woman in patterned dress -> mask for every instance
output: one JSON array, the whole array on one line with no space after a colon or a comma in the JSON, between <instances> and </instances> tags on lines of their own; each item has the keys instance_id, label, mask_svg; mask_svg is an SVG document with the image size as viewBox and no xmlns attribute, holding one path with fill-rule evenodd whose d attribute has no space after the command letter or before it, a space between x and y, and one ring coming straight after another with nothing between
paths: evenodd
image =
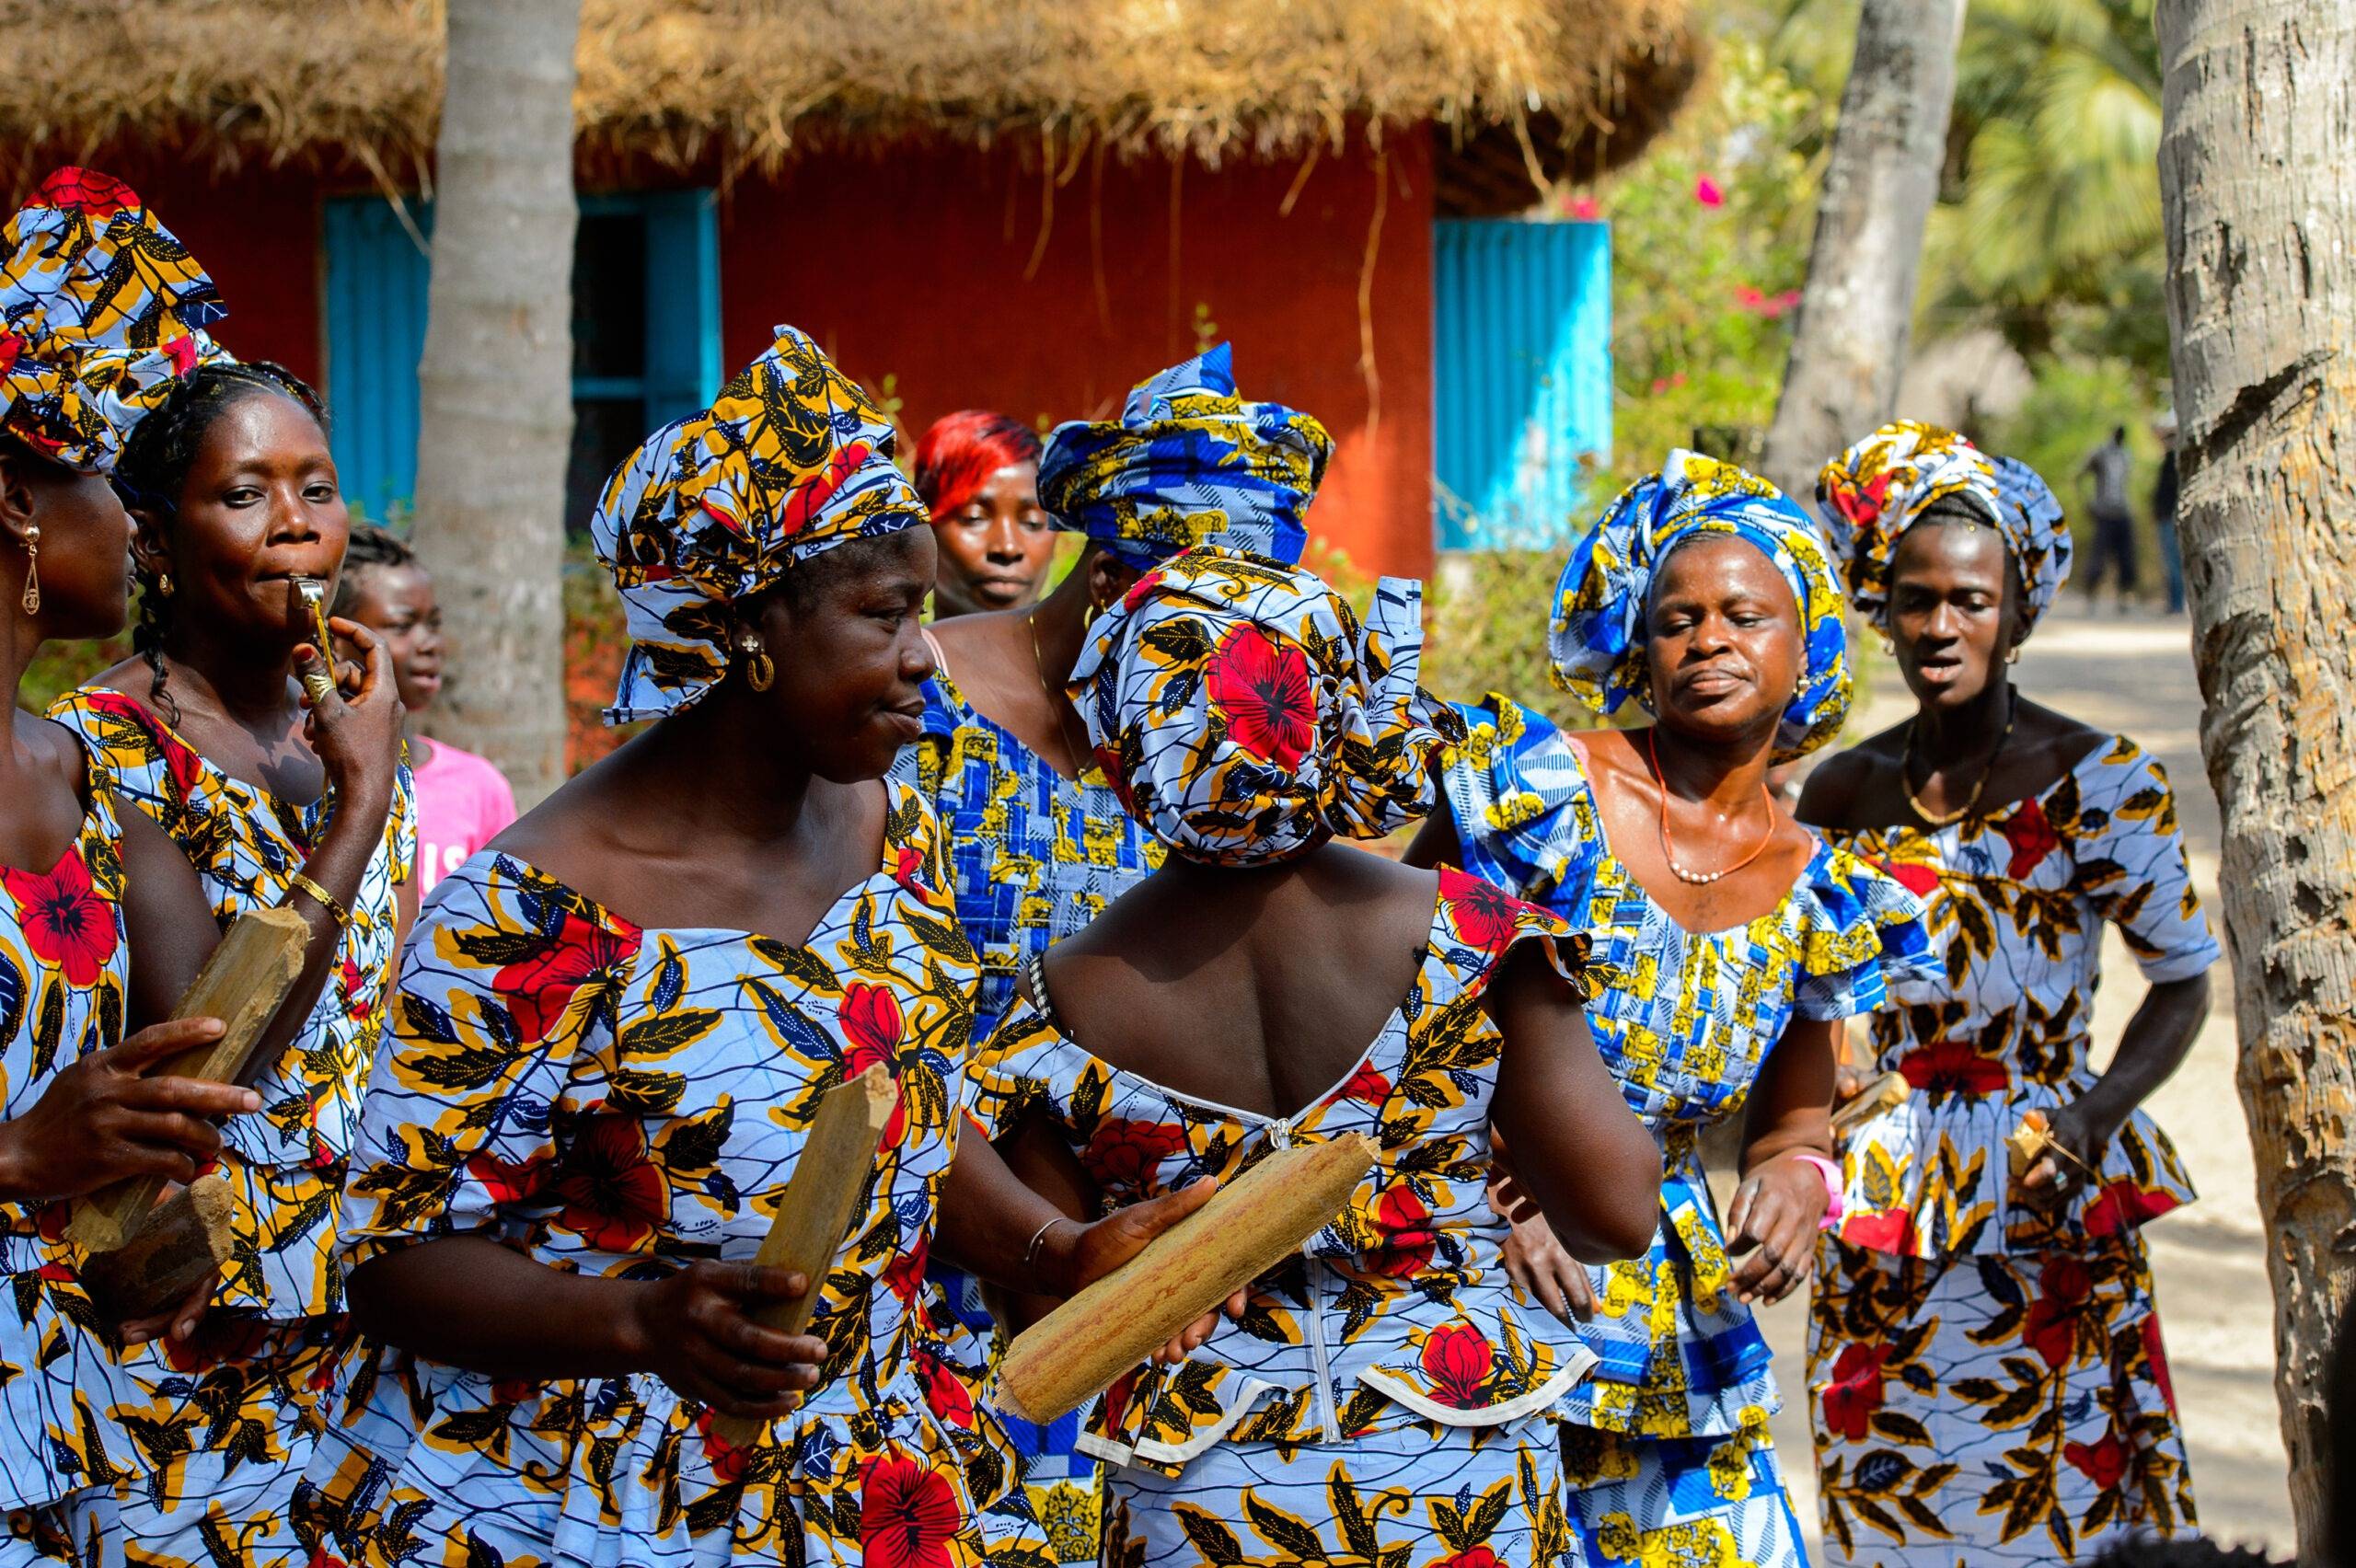
<instances>
[{"instance_id":1,"label":"woman in patterned dress","mask_svg":"<svg viewBox=\"0 0 2356 1568\"><path fill-rule=\"evenodd\" d=\"M1886 987L1932 972L1919 905L1899 884L1796 824L1766 792L1767 769L1836 734L1851 698L1840 589L1808 521L1767 483L1731 466L1678 452L1617 500L1575 553L1561 581L1549 644L1559 680L1600 713L1634 695L1653 714L1652 728L1569 735L1503 696L1463 709L1471 729L1445 774L1451 813L1435 817L1408 856L1419 864L1449 861L1548 908L1595 943L1588 1021L1623 1095L1658 1140L1668 1170L1648 1254L1588 1272L1543 1270L1601 1362L1559 1402L1573 1523L1588 1562L1787 1568L1807 1559L1766 1425L1780 1401L1751 1304L1777 1300L1807 1278L1816 1229L1828 1210L1834 1020L1884 1005ZM1704 1128L1745 1113L1742 1180L1722 1226L1697 1153ZM1517 1243L1542 1254L1554 1245L1540 1228L1524 1226Z\"/></svg>"},{"instance_id":2,"label":"woman in patterned dress","mask_svg":"<svg viewBox=\"0 0 2356 1568\"><path fill-rule=\"evenodd\" d=\"M1904 1074L1912 1095L1852 1134L1845 1152L1846 1216L1821 1251L1808 1353L1826 1548L1839 1561L1886 1565L2079 1562L2124 1533L2192 1534L2195 1516L2140 1226L2193 1197L2172 1147L2139 1107L2188 1052L2209 1006L2206 971L2219 951L2193 893L2166 777L2135 744L2022 698L2002 671L2067 576L2071 538L2053 494L2025 464L1986 456L1952 431L1906 422L1878 430L1824 468L1819 506L1842 556L1858 608L1887 628L1919 714L1829 761L1807 784L1801 813L1922 894L1946 947L1946 984L1935 999L1875 1020L1875 1070ZM2101 1074L2088 1061L2104 923L2118 927L2150 987ZM2015 1179L2005 1143L2032 1112L2045 1116L2054 1148Z\"/></svg>"},{"instance_id":3,"label":"woman in patterned dress","mask_svg":"<svg viewBox=\"0 0 2356 1568\"><path fill-rule=\"evenodd\" d=\"M1038 472L1057 528L1082 532L1088 542L1073 569L1044 601L1026 609L962 616L931 628L936 670L925 686L924 734L895 764L893 776L926 795L948 829L958 916L983 964L975 1039L985 1041L1009 1006L1022 963L1081 928L1162 861L1162 846L1129 816L1091 752L1078 712L1063 689L1095 618L1145 571L1195 541L1237 546L1291 562L1306 542L1301 518L1322 476L1331 442L1316 420L1278 405L1239 401L1226 344L1140 383L1116 422L1068 424L1056 431ZM919 1354L947 1420L974 1433L979 1488L991 1470L1022 1467L1025 1489L987 1522L1067 1564L1096 1560L1098 1500L1094 1462L1075 1451L1076 1416L1041 1428L993 1411L985 1398L998 1329L971 1276L936 1262L932 1310L941 1343Z\"/></svg>"},{"instance_id":4,"label":"woman in patterned dress","mask_svg":"<svg viewBox=\"0 0 2356 1568\"><path fill-rule=\"evenodd\" d=\"M1064 1291L1106 1269L1199 1198L1068 1233L980 1139L956 1140L978 960L955 922L940 825L917 794L881 777L916 733L929 663L918 627L934 548L921 507L891 462L892 430L879 409L800 332L781 327L772 348L726 386L712 408L657 431L611 478L592 531L627 603L632 640L610 721L656 722L523 818L437 886L406 955L344 1199L353 1309L383 1353L365 1357L307 1478L304 1516L322 1530L318 1562L445 1564L816 1562L955 1568L979 1560L963 1467L918 1388L910 1325L932 1239L993 1279ZM880 1064L900 1090L864 1211L822 1279L751 1265L825 1091ZM749 1314L809 1289L820 1297L808 1333L787 1337ZM762 1437L740 1447L711 1430L714 1413L762 1419Z\"/></svg>"},{"instance_id":5,"label":"woman in patterned dress","mask_svg":"<svg viewBox=\"0 0 2356 1568\"><path fill-rule=\"evenodd\" d=\"M160 1023L218 938L194 871L156 826L120 807L104 775L73 732L30 714L18 701L0 752L0 1267L14 1310L0 1315L0 1507L10 1515L0 1563L69 1555L65 1499L144 1480L161 1460L134 1418L146 1400L121 1372L57 1239L64 1201L138 1174L189 1181L222 1146L211 1119L259 1111L260 1096L242 1087L140 1075L162 1056L219 1035L218 1020ZM202 329L223 312L210 281L126 186L91 171L65 167L49 177L0 237L0 334L10 362L0 388L0 670L14 693L44 640L111 638L126 620L129 520L109 484L126 432L208 348ZM184 1343L202 1317L203 1291L164 1318L121 1326L120 1343L133 1350L165 1332ZM138 254L163 261L126 289L109 286L118 258Z\"/></svg>"},{"instance_id":6,"label":"woman in patterned dress","mask_svg":"<svg viewBox=\"0 0 2356 1568\"><path fill-rule=\"evenodd\" d=\"M1018 1169L1074 1197L1076 1212L1232 1176L1277 1147L1364 1132L1380 1156L1344 1209L1296 1258L1256 1282L1239 1315L1188 1360L1126 1376L1091 1411L1084 1447L1109 1461L1103 1562L1114 1564L1333 1562L1553 1564L1570 1549L1546 1409L1592 1362L1564 1326L1516 1307L1497 1262L1505 1228L1484 1200L1492 1118L1514 1138L1523 1182L1578 1253L1601 1260L1641 1247L1657 1198L1657 1152L1613 1092L1580 1018L1577 948L1560 920L1458 874L1411 870L1333 840L1383 836L1430 806L1430 759L1454 727L1449 710L1418 689L1420 584L1384 579L1367 623L1312 573L1241 551L1199 547L1147 575L1097 622L1072 681L1097 758L1170 859L1086 930L1030 961L1026 998L1001 1027L980 1072L985 1118L1010 1129Z\"/></svg>"},{"instance_id":7,"label":"woman in patterned dress","mask_svg":"<svg viewBox=\"0 0 2356 1568\"><path fill-rule=\"evenodd\" d=\"M364 672L346 665L317 717L296 677L319 658L292 576L333 580L349 527L315 397L283 370L220 360L183 376L129 437L114 478L135 522L131 555L142 592L136 655L56 700L50 716L80 734L121 799L160 826L197 870L216 921L283 903L312 928L303 973L279 1022L288 1037L253 1078L264 1109L226 1127L221 1161L236 1198L234 1255L197 1335L157 1346L132 1368L151 1390L158 1443L176 1451L150 1482L75 1511L76 1540L104 1562L281 1563L304 1554L286 1507L322 1420L318 1395L350 1341L333 1252L336 1201L400 932L415 910L408 882L414 843L398 696L389 664L374 635L348 621L333 623L368 660Z\"/></svg>"}]
</instances>

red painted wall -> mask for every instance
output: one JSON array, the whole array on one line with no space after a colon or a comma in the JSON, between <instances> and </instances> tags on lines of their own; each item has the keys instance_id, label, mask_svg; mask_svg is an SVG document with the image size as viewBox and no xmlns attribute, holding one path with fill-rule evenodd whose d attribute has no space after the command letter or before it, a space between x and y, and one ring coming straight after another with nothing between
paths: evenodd
<instances>
[{"instance_id":1,"label":"red painted wall","mask_svg":"<svg viewBox=\"0 0 2356 1568\"><path fill-rule=\"evenodd\" d=\"M1160 160L1079 159L1045 216L1037 153L922 147L810 156L772 182L752 176L734 182L720 212L723 357L730 373L764 348L775 322L804 328L870 387L890 376L911 437L945 411L992 407L1027 422L1111 417L1135 381L1195 352L1197 306L1234 348L1242 394L1302 408L1324 421L1337 447L1310 528L1364 571L1426 575L1431 567L1432 170L1428 137L1394 134L1383 163L1361 149L1318 157L1284 211L1301 166L1232 160L1217 171ZM220 336L241 357L276 359L316 384L322 374L320 203L323 193L366 189L366 181L251 167L225 176L152 152L113 152L91 161L132 183L211 271L231 309ZM1370 237L1376 248L1370 291L1374 389L1361 370L1360 278ZM600 189L680 183L677 175L585 174ZM1377 177L1388 182L1376 234ZM1173 178L1180 220L1172 244Z\"/></svg>"},{"instance_id":2,"label":"red painted wall","mask_svg":"<svg viewBox=\"0 0 2356 1568\"><path fill-rule=\"evenodd\" d=\"M1377 159L1362 152L1320 157L1286 213L1282 210L1299 167L1232 161L1215 172L1190 163L1176 179L1180 222L1172 238L1172 166L1162 160L1078 162L1045 223L1037 155L931 148L811 156L776 183L739 182L720 213L724 354L731 372L762 349L779 321L803 328L871 388L890 375L911 436L941 414L966 407L995 408L1026 422L1114 416L1134 382L1195 352L1197 305L1234 347L1239 386L1246 398L1281 401L1317 415L1335 439L1336 454L1310 522L1313 536L1345 551L1360 571L1424 575L1430 568L1432 172L1427 137L1395 137L1381 176L1389 181L1373 269L1371 317L1379 414L1360 366L1359 279L1376 209Z\"/></svg>"}]
</instances>

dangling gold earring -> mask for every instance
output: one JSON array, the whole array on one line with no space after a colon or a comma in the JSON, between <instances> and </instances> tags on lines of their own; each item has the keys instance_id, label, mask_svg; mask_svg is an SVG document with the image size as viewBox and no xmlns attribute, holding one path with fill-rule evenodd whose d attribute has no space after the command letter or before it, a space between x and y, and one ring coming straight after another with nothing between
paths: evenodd
<instances>
[{"instance_id":1,"label":"dangling gold earring","mask_svg":"<svg viewBox=\"0 0 2356 1568\"><path fill-rule=\"evenodd\" d=\"M2015 643L2009 648L2006 657L2007 664L2016 664L2019 661L2021 654L2021 644Z\"/></svg>"},{"instance_id":2,"label":"dangling gold earring","mask_svg":"<svg viewBox=\"0 0 2356 1568\"><path fill-rule=\"evenodd\" d=\"M160 596L167 598L171 596L174 591L172 580L167 572L159 575L157 589Z\"/></svg>"},{"instance_id":3,"label":"dangling gold earring","mask_svg":"<svg viewBox=\"0 0 2356 1568\"><path fill-rule=\"evenodd\" d=\"M1894 655L1894 640L1885 629L1877 633L1881 651L1884 655Z\"/></svg>"},{"instance_id":4,"label":"dangling gold earring","mask_svg":"<svg viewBox=\"0 0 2356 1568\"><path fill-rule=\"evenodd\" d=\"M20 608L28 616L38 613L41 601L38 574L38 555L40 531L38 525L29 525L26 531L25 545L28 559L25 582L20 600Z\"/></svg>"},{"instance_id":5,"label":"dangling gold earring","mask_svg":"<svg viewBox=\"0 0 2356 1568\"><path fill-rule=\"evenodd\" d=\"M745 656L747 682L756 692L766 692L772 686L774 676L774 665L759 633L746 630L738 640L738 651Z\"/></svg>"}]
</instances>

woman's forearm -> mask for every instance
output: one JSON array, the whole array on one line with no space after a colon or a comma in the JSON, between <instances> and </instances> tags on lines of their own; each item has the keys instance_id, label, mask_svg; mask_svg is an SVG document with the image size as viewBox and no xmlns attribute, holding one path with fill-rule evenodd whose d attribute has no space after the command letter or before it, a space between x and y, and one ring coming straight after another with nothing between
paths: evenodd
<instances>
[{"instance_id":1,"label":"woman's forearm","mask_svg":"<svg viewBox=\"0 0 2356 1568\"><path fill-rule=\"evenodd\" d=\"M645 1370L650 1365L639 1308L645 1284L571 1274L549 1267L487 1238L466 1236L427 1240L370 1259L352 1274L347 1290L355 1320L364 1332L431 1360L494 1377L540 1380L615 1376Z\"/></svg>"},{"instance_id":2,"label":"woman's forearm","mask_svg":"<svg viewBox=\"0 0 2356 1568\"><path fill-rule=\"evenodd\" d=\"M1068 1296L1071 1282L1056 1276L1069 1257L1065 1249L1044 1244L1062 1238L1045 1237L1031 1267L1024 1266L1034 1240L1053 1220L1075 1217L1025 1184L987 1138L969 1126L959 1140L957 1153L942 1186L934 1250L946 1262L1002 1290L1022 1294ZM1077 1225L1054 1227L1057 1232L1071 1232Z\"/></svg>"},{"instance_id":3,"label":"woman's forearm","mask_svg":"<svg viewBox=\"0 0 2356 1568\"><path fill-rule=\"evenodd\" d=\"M2177 1069L2189 1054L2211 1007L2211 989L2207 974L2154 985L2128 1024L2111 1063L2083 1099L2108 1125L2115 1128Z\"/></svg>"}]
</instances>

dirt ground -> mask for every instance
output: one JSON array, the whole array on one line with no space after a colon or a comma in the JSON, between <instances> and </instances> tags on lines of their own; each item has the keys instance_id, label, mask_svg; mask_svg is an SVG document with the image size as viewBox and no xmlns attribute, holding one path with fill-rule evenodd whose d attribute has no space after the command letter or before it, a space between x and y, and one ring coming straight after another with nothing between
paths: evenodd
<instances>
[{"instance_id":1,"label":"dirt ground","mask_svg":"<svg viewBox=\"0 0 2356 1568\"><path fill-rule=\"evenodd\" d=\"M2146 1106L2180 1151L2200 1199L2149 1228L2160 1309L2203 1528L2218 1540L2262 1546L2283 1559L2293 1551L2284 1454L2274 1398L2270 1300L2250 1147L2235 1080L2235 1044L2230 970L2222 961L2212 974L2214 1008L2186 1064ZM2024 694L2098 727L2124 732L2161 759L2176 790L2195 875L2214 920L2220 817L2199 753L2200 698L2189 651L2189 619L2085 614L2073 595L2053 610L2027 646L2015 674ZM1805 1378L1806 1304L1796 1296L1764 1316L1787 1403L1775 1426L1801 1519L1813 1531L1816 1516ZM2129 956L2115 932L2108 938L2096 1015L2097 1055L2107 1055L2143 993ZM1856 734L1871 733L1905 717L1911 704L1885 660Z\"/></svg>"}]
</instances>

